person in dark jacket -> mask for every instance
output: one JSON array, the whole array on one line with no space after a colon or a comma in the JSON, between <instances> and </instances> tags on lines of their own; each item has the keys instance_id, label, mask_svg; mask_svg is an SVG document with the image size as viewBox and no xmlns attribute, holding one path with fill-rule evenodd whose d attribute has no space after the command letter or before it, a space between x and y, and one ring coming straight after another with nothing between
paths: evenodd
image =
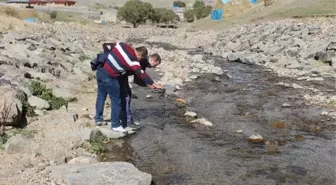
<instances>
[{"instance_id":1,"label":"person in dark jacket","mask_svg":"<svg viewBox=\"0 0 336 185\"><path fill-rule=\"evenodd\" d=\"M127 89L119 85L121 84L125 84L124 80L125 80L124 76L128 73L133 73L139 78L144 81L147 86L153 89L157 88L161 88L161 86L153 83L153 81L141 67L139 62L144 51L143 48L137 48L133 49L130 45L121 42L119 43L109 43L103 44L104 52L97 55L96 59L91 62L91 68L96 71L96 77L98 86L98 90L96 104L96 109L95 122L97 126L101 126L104 123L103 116L105 101L108 94L111 100L111 126L113 131L127 133L127 130L122 127L120 122L121 100L121 96L128 93L124 91Z\"/></svg>"},{"instance_id":2,"label":"person in dark jacket","mask_svg":"<svg viewBox=\"0 0 336 185\"><path fill-rule=\"evenodd\" d=\"M122 125L126 128L135 129L133 128L140 124L132 118L131 110L130 108L131 104L132 92L130 86L129 87L128 77L124 80L126 89L125 92L127 92L127 94L123 96L125 96L125 100L122 100L122 104L126 104L121 107L125 106L126 108L127 109L122 109L121 118ZM154 68L160 64L161 63L161 59L160 55L156 53L148 56L141 56L140 64L143 71L147 70L145 69L147 68ZM140 78L135 75L134 76L134 83L140 86L145 87L146 83ZM131 75L133 74L129 74L127 75Z\"/></svg>"}]
</instances>

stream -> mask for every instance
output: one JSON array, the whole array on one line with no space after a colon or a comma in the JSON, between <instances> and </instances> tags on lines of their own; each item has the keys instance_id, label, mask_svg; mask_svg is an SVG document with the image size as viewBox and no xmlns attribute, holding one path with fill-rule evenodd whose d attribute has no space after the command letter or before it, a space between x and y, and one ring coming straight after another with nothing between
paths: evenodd
<instances>
[{"instance_id":1,"label":"stream","mask_svg":"<svg viewBox=\"0 0 336 185\"><path fill-rule=\"evenodd\" d=\"M154 185L335 185L336 173L336 139L335 135L336 127L335 121L319 115L322 111L331 109L306 104L303 95L310 93L310 90L287 88L276 84L280 82L305 86L314 87L324 92L334 94L335 86L334 79L327 79L323 82L299 81L293 79L278 77L269 70L258 66L229 62L220 57L210 55L200 50L193 50L189 54L203 54L205 59L212 59L230 75L219 76L211 75L203 75L187 85L180 91L180 97L186 98L189 103L188 109L198 113L198 117L204 117L214 124L212 128L201 125L188 123L183 116L185 109L177 106L173 97L164 98L157 96L148 89L134 86L133 91L139 98L132 101L132 107L134 118L144 126L136 134L124 140L119 140L108 146L107 161L116 161L121 160L133 163L139 170L152 174ZM248 136L259 134L264 137L266 144L253 144L248 142ZM146 99L146 94L153 94L153 99ZM289 103L291 107L281 107L285 103ZM235 132L243 129L242 133Z\"/></svg>"}]
</instances>

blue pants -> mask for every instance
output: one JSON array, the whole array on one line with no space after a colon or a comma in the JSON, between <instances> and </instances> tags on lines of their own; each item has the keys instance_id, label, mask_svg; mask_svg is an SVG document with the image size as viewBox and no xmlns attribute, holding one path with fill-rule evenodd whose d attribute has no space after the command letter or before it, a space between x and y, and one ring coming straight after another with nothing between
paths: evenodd
<instances>
[{"instance_id":1,"label":"blue pants","mask_svg":"<svg viewBox=\"0 0 336 185\"><path fill-rule=\"evenodd\" d=\"M96 75L98 87L98 90L96 104L96 110L95 121L96 123L102 121L103 121L104 106L107 95L109 95L109 96L111 100L111 127L114 128L119 127L120 125L121 102L121 94L125 94L126 93L122 91L125 89L120 87L120 84L122 84L121 78L115 78L117 79L111 78L109 77L97 70Z\"/></svg>"}]
</instances>

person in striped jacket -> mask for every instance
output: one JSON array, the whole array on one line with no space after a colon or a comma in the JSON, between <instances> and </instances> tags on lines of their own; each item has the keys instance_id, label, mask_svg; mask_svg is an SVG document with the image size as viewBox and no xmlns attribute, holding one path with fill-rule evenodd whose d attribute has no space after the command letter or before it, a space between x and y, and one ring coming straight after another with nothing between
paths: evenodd
<instances>
[{"instance_id":1,"label":"person in striped jacket","mask_svg":"<svg viewBox=\"0 0 336 185\"><path fill-rule=\"evenodd\" d=\"M96 109L95 122L97 126L101 126L104 123L103 116L105 101L108 94L111 100L111 124L112 130L118 132L127 133L127 130L122 126L120 122L121 104L121 100L127 93L127 89L124 84L127 77L126 73L133 73L144 82L150 88L154 89L163 87L161 85L155 84L148 74L142 69L139 62L144 55L147 50L145 47L132 48L131 46L122 42L117 43L107 43L103 44L104 52L97 55L96 59L91 62L91 66L92 70L96 70L96 77L98 86L98 90L96 104Z\"/></svg>"}]
</instances>

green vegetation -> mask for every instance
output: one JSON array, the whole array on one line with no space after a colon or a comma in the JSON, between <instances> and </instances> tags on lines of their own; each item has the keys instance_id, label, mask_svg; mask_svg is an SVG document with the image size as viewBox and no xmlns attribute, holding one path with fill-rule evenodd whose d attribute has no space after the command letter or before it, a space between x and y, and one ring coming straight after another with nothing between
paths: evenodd
<instances>
[{"instance_id":1,"label":"green vegetation","mask_svg":"<svg viewBox=\"0 0 336 185\"><path fill-rule=\"evenodd\" d=\"M178 0L180 1L174 1L173 4L174 7L181 7L185 8L186 6L185 2Z\"/></svg>"},{"instance_id":2,"label":"green vegetation","mask_svg":"<svg viewBox=\"0 0 336 185\"><path fill-rule=\"evenodd\" d=\"M189 9L185 11L184 15L185 19L188 23L193 22L194 22L195 18L194 10L193 9Z\"/></svg>"},{"instance_id":3,"label":"green vegetation","mask_svg":"<svg viewBox=\"0 0 336 185\"><path fill-rule=\"evenodd\" d=\"M150 18L153 23L167 23L167 24L174 21L178 21L180 20L179 16L172 11L173 10L161 8L157 8L155 9L153 14Z\"/></svg>"},{"instance_id":4,"label":"green vegetation","mask_svg":"<svg viewBox=\"0 0 336 185\"><path fill-rule=\"evenodd\" d=\"M150 3L146 3L139 0L131 0L127 2L126 1L125 5L118 10L118 17L119 19L127 22L132 24L134 28L137 28L139 25L144 24L149 20L153 22L154 23L169 23L173 21L179 21L179 16L175 14L172 10L168 9L158 8L154 9L152 5Z\"/></svg>"},{"instance_id":5,"label":"green vegetation","mask_svg":"<svg viewBox=\"0 0 336 185\"><path fill-rule=\"evenodd\" d=\"M131 0L127 2L126 2L123 7L119 8L118 13L118 18L132 24L134 28L136 28L140 25L146 23L146 22L152 15L154 11L152 5L148 3L144 3L139 0Z\"/></svg>"},{"instance_id":6,"label":"green vegetation","mask_svg":"<svg viewBox=\"0 0 336 185\"><path fill-rule=\"evenodd\" d=\"M56 19L57 17L57 12L56 11L52 11L51 13L50 11L50 19Z\"/></svg>"},{"instance_id":7,"label":"green vegetation","mask_svg":"<svg viewBox=\"0 0 336 185\"><path fill-rule=\"evenodd\" d=\"M30 92L31 90L32 95L36 96L45 100L48 101L51 106L51 109L58 109L64 105L65 105L67 109L68 103L68 101L61 97L57 97L53 95L52 91L53 90L48 88L44 85L37 81L32 81L29 87Z\"/></svg>"},{"instance_id":8,"label":"green vegetation","mask_svg":"<svg viewBox=\"0 0 336 185\"><path fill-rule=\"evenodd\" d=\"M105 144L108 142L108 138L102 135L102 136L96 138L92 141L89 142L88 145L84 146L84 148L89 152L97 155L104 154L102 153L106 152Z\"/></svg>"}]
</instances>

